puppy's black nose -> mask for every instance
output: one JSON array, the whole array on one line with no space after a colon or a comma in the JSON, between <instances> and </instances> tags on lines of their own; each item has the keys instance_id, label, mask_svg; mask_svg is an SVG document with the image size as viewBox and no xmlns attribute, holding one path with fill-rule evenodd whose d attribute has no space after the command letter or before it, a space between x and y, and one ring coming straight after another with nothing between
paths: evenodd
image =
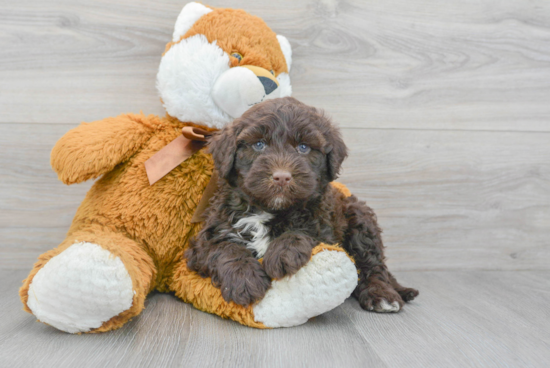
<instances>
[{"instance_id":1,"label":"puppy's black nose","mask_svg":"<svg viewBox=\"0 0 550 368\"><path fill-rule=\"evenodd\" d=\"M273 173L273 178L275 183L279 185L284 185L282 186L289 184L290 180L292 179L292 175L289 173L291 172L285 171L280 170Z\"/></svg>"}]
</instances>

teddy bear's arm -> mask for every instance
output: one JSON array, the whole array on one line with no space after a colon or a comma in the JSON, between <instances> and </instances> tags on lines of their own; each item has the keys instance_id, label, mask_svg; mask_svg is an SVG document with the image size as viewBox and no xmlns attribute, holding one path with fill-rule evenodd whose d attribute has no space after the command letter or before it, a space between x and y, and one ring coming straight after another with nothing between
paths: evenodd
<instances>
[{"instance_id":1,"label":"teddy bear's arm","mask_svg":"<svg viewBox=\"0 0 550 368\"><path fill-rule=\"evenodd\" d=\"M58 175L59 179L66 184L72 184L81 182L97 177L110 171L118 164L128 159L139 150L143 143L150 138L154 130L149 118L142 115L124 114L119 116L108 118L90 123L84 123L65 134L56 144L51 153L51 166Z\"/></svg>"}]
</instances>

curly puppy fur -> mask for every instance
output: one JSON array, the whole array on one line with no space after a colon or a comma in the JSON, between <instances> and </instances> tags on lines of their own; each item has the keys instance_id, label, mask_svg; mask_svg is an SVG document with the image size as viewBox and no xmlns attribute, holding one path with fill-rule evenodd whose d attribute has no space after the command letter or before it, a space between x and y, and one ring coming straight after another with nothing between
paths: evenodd
<instances>
[{"instance_id":1,"label":"curly puppy fur","mask_svg":"<svg viewBox=\"0 0 550 368\"><path fill-rule=\"evenodd\" d=\"M208 145L220 177L219 189L212 200L203 229L192 241L186 253L189 268L204 277L211 277L214 285L221 288L223 297L238 304L248 305L262 299L273 280L295 273L310 260L312 248L320 242L331 244L340 243L355 260L360 279L354 295L365 310L388 311L387 306L400 307L418 295L418 290L402 287L390 273L385 265L381 232L372 209L354 196L346 197L330 184L338 175L341 165L348 153L339 131L323 113L291 97L266 101L256 105L213 137Z\"/></svg>"}]
</instances>

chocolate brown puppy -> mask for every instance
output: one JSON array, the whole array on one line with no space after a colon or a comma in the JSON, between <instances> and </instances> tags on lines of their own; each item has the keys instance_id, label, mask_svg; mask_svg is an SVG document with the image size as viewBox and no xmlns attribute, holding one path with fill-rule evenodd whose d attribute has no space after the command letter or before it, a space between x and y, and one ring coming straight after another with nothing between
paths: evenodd
<instances>
[{"instance_id":1,"label":"chocolate brown puppy","mask_svg":"<svg viewBox=\"0 0 550 368\"><path fill-rule=\"evenodd\" d=\"M294 274L310 259L312 248L319 243L341 244L355 260L359 273L359 282L354 294L364 309L383 312L396 311L419 294L417 290L401 286L385 266L381 232L372 209L354 196L347 197L329 184L338 177L341 165L348 153L339 131L323 113L292 98L288 97L264 102L253 107L213 137L209 145L219 177L219 190L212 199L203 229L192 241L186 253L189 268L206 277L211 277L214 285L221 288L224 299L243 305L248 305L261 299L271 284L271 280Z\"/></svg>"}]
</instances>

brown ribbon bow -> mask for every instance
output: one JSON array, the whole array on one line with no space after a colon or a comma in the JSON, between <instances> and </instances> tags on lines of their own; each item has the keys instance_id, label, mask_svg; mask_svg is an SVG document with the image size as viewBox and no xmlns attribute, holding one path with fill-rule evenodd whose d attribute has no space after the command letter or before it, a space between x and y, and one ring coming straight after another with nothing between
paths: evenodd
<instances>
[{"instance_id":1,"label":"brown ribbon bow","mask_svg":"<svg viewBox=\"0 0 550 368\"><path fill-rule=\"evenodd\" d=\"M209 133L202 129L190 126L185 126L182 130L182 134L152 156L144 163L147 175L150 184L151 186L199 150L204 147L207 138Z\"/></svg>"},{"instance_id":2,"label":"brown ribbon bow","mask_svg":"<svg viewBox=\"0 0 550 368\"><path fill-rule=\"evenodd\" d=\"M211 133L198 127L186 126L182 130L182 134L152 156L144 163L147 175L150 185L152 185L162 178L203 147ZM213 195L217 188L217 175L214 171L211 179L206 188L191 221L193 223L201 222L203 220L202 216L209 204L209 200Z\"/></svg>"}]
</instances>

